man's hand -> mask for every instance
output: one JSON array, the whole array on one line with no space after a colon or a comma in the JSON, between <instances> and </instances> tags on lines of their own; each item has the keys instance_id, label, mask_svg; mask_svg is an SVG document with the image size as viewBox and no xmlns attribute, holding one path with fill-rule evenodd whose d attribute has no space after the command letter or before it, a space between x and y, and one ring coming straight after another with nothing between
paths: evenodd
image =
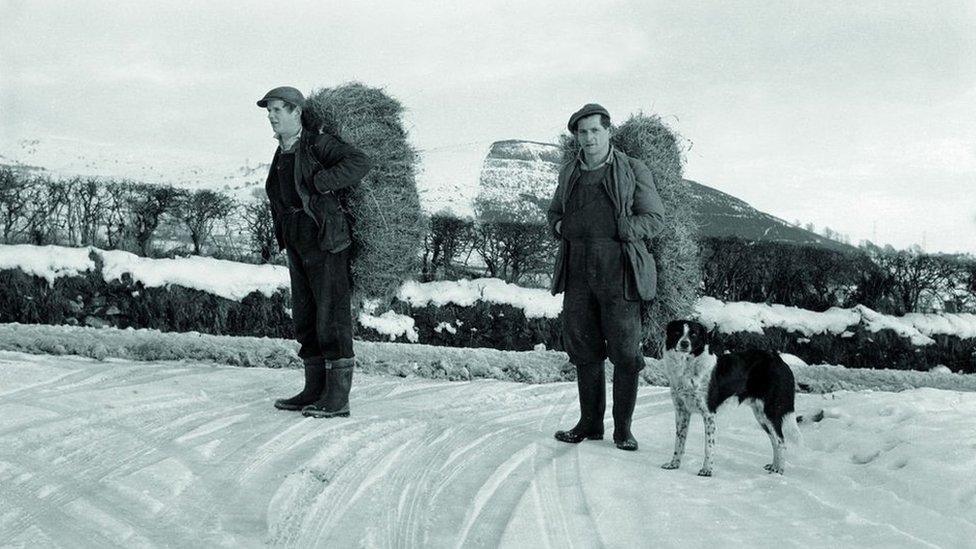
<instances>
[{"instance_id":1,"label":"man's hand","mask_svg":"<svg viewBox=\"0 0 976 549\"><path fill-rule=\"evenodd\" d=\"M557 234L561 236L561 220L557 221L554 227Z\"/></svg>"}]
</instances>

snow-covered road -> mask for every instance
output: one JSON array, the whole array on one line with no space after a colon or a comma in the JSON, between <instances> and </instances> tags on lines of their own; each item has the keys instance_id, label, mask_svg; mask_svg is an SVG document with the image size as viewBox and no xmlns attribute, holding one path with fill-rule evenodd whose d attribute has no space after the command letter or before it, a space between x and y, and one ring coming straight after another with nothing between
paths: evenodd
<instances>
[{"instance_id":1,"label":"snow-covered road","mask_svg":"<svg viewBox=\"0 0 976 549\"><path fill-rule=\"evenodd\" d=\"M635 416L635 433L642 446L636 454L616 450L608 440L572 446L553 441L551 433L577 419L575 383L532 385L494 381L448 382L356 375L350 419L318 420L272 409L272 399L295 391L302 374L293 370L248 369L196 363L105 361L1 352L0 357L0 546L183 547L228 546L358 547L972 547L976 546L976 393L921 389L899 393L857 392L799 396L800 411L825 409L825 420L803 427L807 448L793 458L785 476L767 475L761 468L769 459L768 441L744 406L720 415L715 478L698 478L702 432L700 421L693 422L685 464L676 472L658 468L671 453L673 416L667 388L642 387Z\"/></svg>"}]
</instances>

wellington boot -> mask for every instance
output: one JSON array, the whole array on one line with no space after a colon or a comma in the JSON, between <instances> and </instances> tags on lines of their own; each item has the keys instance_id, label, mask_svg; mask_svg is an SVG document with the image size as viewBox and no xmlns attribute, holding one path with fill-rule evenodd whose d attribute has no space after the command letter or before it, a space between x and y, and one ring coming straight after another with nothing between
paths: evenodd
<instances>
[{"instance_id":1,"label":"wellington boot","mask_svg":"<svg viewBox=\"0 0 976 549\"><path fill-rule=\"evenodd\" d=\"M346 417L350 416L349 399L353 374L354 358L347 358L326 362L326 390L318 400L302 409L303 415L307 417L325 418L336 417Z\"/></svg>"},{"instance_id":2,"label":"wellington boot","mask_svg":"<svg viewBox=\"0 0 976 549\"><path fill-rule=\"evenodd\" d=\"M639 372L615 366L613 378L613 400L612 413L614 421L614 432L613 437L615 445L618 449L629 451L636 451L639 444L631 432L631 423L637 395Z\"/></svg>"},{"instance_id":3,"label":"wellington boot","mask_svg":"<svg viewBox=\"0 0 976 549\"><path fill-rule=\"evenodd\" d=\"M576 444L585 440L602 440L604 435L603 420L606 404L604 364L602 363L583 364L577 366L577 380L580 408L580 419L574 427L565 431L557 431L553 436L559 441Z\"/></svg>"},{"instance_id":4,"label":"wellington boot","mask_svg":"<svg viewBox=\"0 0 976 549\"><path fill-rule=\"evenodd\" d=\"M306 406L316 401L325 390L326 378L325 362L318 362L316 363L305 363L304 370L305 384L303 390L298 394L290 398L276 400L274 404L275 408L290 411L300 411Z\"/></svg>"}]
</instances>

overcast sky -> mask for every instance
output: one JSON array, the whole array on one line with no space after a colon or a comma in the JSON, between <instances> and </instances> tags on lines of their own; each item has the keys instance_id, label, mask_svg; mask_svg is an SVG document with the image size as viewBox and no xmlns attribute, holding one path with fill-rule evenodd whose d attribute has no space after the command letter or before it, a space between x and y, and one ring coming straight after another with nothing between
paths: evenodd
<instances>
[{"instance_id":1,"label":"overcast sky","mask_svg":"<svg viewBox=\"0 0 976 549\"><path fill-rule=\"evenodd\" d=\"M618 120L638 111L661 114L689 143L685 176L734 195L788 221L798 220L899 247L922 243L928 251L976 251L976 5L975 1L741 2L461 2L154 2L35 2L0 0L0 128L7 140L53 136L184 149L265 161L273 151L266 118L253 103L272 87L288 83L305 90L356 80L385 88L408 108L407 123L414 144L423 151L505 139L556 140L570 113L586 102L602 102Z\"/></svg>"}]
</instances>

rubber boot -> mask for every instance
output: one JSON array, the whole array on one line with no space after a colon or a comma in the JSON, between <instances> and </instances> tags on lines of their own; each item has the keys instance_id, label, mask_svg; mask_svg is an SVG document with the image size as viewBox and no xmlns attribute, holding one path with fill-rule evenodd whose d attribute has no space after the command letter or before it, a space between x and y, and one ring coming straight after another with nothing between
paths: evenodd
<instances>
[{"instance_id":1,"label":"rubber boot","mask_svg":"<svg viewBox=\"0 0 976 549\"><path fill-rule=\"evenodd\" d=\"M303 415L307 417L325 418L336 417L346 417L350 416L349 401L353 372L353 367L355 362L354 358L346 358L326 362L326 390L322 395L320 399L302 409Z\"/></svg>"},{"instance_id":2,"label":"rubber boot","mask_svg":"<svg viewBox=\"0 0 976 549\"><path fill-rule=\"evenodd\" d=\"M603 421L606 403L604 366L602 362L593 364L583 364L577 366L577 381L580 406L580 419L574 427L567 431L557 431L554 436L559 441L576 444L586 440L602 440L604 433Z\"/></svg>"},{"instance_id":3,"label":"rubber boot","mask_svg":"<svg viewBox=\"0 0 976 549\"><path fill-rule=\"evenodd\" d=\"M290 411L300 411L306 406L316 401L324 391L326 382L325 369L325 361L305 363L304 368L304 372L305 382L303 390L298 394L290 398L276 400L274 404L275 408Z\"/></svg>"},{"instance_id":4,"label":"rubber boot","mask_svg":"<svg viewBox=\"0 0 976 549\"><path fill-rule=\"evenodd\" d=\"M637 395L639 371L615 366L613 378L613 400L612 413L614 421L614 432L613 437L616 447L621 450L634 451L638 450L638 443L631 432L631 423Z\"/></svg>"}]
</instances>

